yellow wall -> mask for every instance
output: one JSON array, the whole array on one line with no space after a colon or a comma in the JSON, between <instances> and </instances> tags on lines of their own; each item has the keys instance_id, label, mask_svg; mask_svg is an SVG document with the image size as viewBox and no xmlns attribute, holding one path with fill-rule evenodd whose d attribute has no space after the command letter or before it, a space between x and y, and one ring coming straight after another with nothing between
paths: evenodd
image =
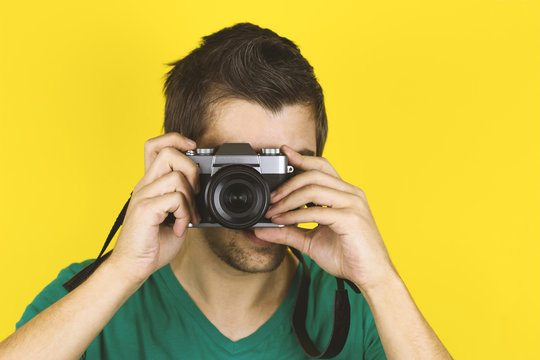
<instances>
[{"instance_id":1,"label":"yellow wall","mask_svg":"<svg viewBox=\"0 0 540 360\"><path fill-rule=\"evenodd\" d=\"M378 225L395 264L424 315L456 359L539 359L540 349L535 345L540 335L540 2L536 0L452 1L280 1L264 2L217 1L207 5L193 1L111 2L102 0L89 2L69 1L2 2L0 9L0 275L1 283L0 340L10 335L28 302L68 264L96 256L123 204L143 173L143 141L160 134L164 101L161 90L166 63L184 56L197 45L201 37L242 20L270 28L296 42L315 69L326 95L330 129L325 155L345 180L364 189Z\"/></svg>"}]
</instances>

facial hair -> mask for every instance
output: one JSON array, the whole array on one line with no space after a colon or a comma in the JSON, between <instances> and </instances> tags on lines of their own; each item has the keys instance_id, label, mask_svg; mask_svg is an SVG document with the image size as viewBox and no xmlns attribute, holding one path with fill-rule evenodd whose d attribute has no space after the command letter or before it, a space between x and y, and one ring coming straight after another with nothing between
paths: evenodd
<instances>
[{"instance_id":1,"label":"facial hair","mask_svg":"<svg viewBox=\"0 0 540 360\"><path fill-rule=\"evenodd\" d=\"M246 239L240 230L235 230L224 228L202 228L204 241L218 258L233 268L240 271L248 273L262 273L271 272L277 269L283 261L288 250L286 245L278 244L273 244L269 246L261 247L256 246Z\"/></svg>"}]
</instances>

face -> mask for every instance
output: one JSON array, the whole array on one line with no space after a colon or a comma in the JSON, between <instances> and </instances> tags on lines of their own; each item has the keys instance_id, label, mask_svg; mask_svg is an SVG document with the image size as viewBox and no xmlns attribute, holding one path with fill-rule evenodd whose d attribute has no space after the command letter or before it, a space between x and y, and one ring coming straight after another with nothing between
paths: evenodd
<instances>
[{"instance_id":1,"label":"face","mask_svg":"<svg viewBox=\"0 0 540 360\"><path fill-rule=\"evenodd\" d=\"M226 142L247 142L258 152L263 148L279 148L283 143L305 155L314 155L316 150L316 133L314 119L310 108L300 104L285 106L279 114L273 114L257 104L237 99L228 99L215 106L214 120L210 123L204 135L197 140L197 147L216 147ZM287 251L286 246L279 244L272 244L268 246L260 246L250 240L242 230L236 230L225 228L192 228L189 235L204 241L214 254L225 263L238 270L251 273L268 272L275 270L282 262Z\"/></svg>"}]
</instances>

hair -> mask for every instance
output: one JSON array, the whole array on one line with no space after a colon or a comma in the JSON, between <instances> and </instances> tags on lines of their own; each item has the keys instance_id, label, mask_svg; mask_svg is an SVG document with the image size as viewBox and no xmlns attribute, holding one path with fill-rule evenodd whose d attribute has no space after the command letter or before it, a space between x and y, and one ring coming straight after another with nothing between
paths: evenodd
<instances>
[{"instance_id":1,"label":"hair","mask_svg":"<svg viewBox=\"0 0 540 360\"><path fill-rule=\"evenodd\" d=\"M301 54L299 48L289 39L279 36L275 32L250 23L239 23L202 38L200 45L185 57L166 65L174 67L168 71L163 91L166 99L163 129L166 133L174 131L196 141L206 130L213 116L213 107L220 99L235 98L254 102L273 113L277 113L286 105L303 104L311 107L316 129L316 155L321 157L327 136L328 128L322 88L314 75L313 68Z\"/></svg>"}]
</instances>

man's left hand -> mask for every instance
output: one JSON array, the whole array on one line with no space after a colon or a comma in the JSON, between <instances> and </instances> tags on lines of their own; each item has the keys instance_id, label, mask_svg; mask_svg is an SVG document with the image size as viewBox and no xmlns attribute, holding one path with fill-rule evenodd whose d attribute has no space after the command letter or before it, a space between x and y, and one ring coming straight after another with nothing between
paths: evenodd
<instances>
[{"instance_id":1,"label":"man's left hand","mask_svg":"<svg viewBox=\"0 0 540 360\"><path fill-rule=\"evenodd\" d=\"M397 275L367 202L366 195L361 189L342 180L333 167L325 158L301 155L284 144L280 149L288 158L289 164L302 171L278 187L271 198L271 206L265 216L277 224L290 225L282 228L254 228L255 234L260 239L293 247L304 253L317 263L324 270L334 276L352 281L364 292L391 277ZM312 222L319 224L313 229L298 228L295 224ZM297 209L310 202L321 206Z\"/></svg>"}]
</instances>

